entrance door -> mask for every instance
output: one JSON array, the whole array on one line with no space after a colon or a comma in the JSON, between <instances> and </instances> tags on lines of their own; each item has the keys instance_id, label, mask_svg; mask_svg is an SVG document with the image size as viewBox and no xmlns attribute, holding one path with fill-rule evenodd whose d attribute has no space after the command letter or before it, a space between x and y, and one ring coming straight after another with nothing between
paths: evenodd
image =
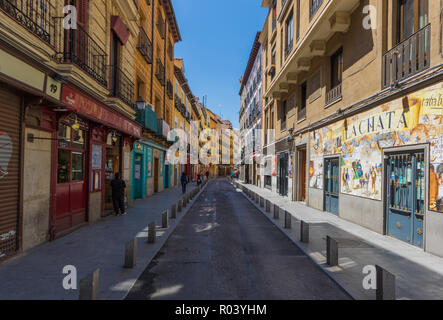
<instances>
[{"instance_id":1,"label":"entrance door","mask_svg":"<svg viewBox=\"0 0 443 320\"><path fill-rule=\"evenodd\" d=\"M324 182L325 189L324 191L325 211L333 214L338 215L339 205L339 176L340 178L339 169L339 160L337 157L332 159L326 159L325 162L325 184Z\"/></svg>"},{"instance_id":2,"label":"entrance door","mask_svg":"<svg viewBox=\"0 0 443 320\"><path fill-rule=\"evenodd\" d=\"M288 154L284 153L279 160L279 194L282 196L287 196L288 192Z\"/></svg>"},{"instance_id":3,"label":"entrance door","mask_svg":"<svg viewBox=\"0 0 443 320\"><path fill-rule=\"evenodd\" d=\"M156 158L154 160L154 191L155 193L159 192L158 184L159 176L159 160L160 159Z\"/></svg>"},{"instance_id":4,"label":"entrance door","mask_svg":"<svg viewBox=\"0 0 443 320\"><path fill-rule=\"evenodd\" d=\"M85 149L86 143L86 131L80 129L76 131L66 124L61 123L59 127L56 170L56 184L55 191L56 195L55 212L55 233L65 231L85 222L86 218L86 173L85 175L86 161Z\"/></svg>"},{"instance_id":5,"label":"entrance door","mask_svg":"<svg viewBox=\"0 0 443 320\"><path fill-rule=\"evenodd\" d=\"M169 169L169 165L165 165L164 174L164 187L165 189L169 188L169 180L170 176Z\"/></svg>"},{"instance_id":6,"label":"entrance door","mask_svg":"<svg viewBox=\"0 0 443 320\"><path fill-rule=\"evenodd\" d=\"M140 154L136 153L134 159L134 177L135 191L134 195L136 199L139 198L137 199L143 198L143 185L142 172L143 156Z\"/></svg>"},{"instance_id":7,"label":"entrance door","mask_svg":"<svg viewBox=\"0 0 443 320\"><path fill-rule=\"evenodd\" d=\"M386 175L387 203L387 231L388 235L411 244L418 247L423 248L424 240L425 176L424 152L406 152L404 153L388 155Z\"/></svg>"},{"instance_id":8,"label":"entrance door","mask_svg":"<svg viewBox=\"0 0 443 320\"><path fill-rule=\"evenodd\" d=\"M305 202L306 200L307 176L306 178L307 171L306 173L307 166L306 168L307 154L306 149L302 149L298 151L298 182L299 180L298 188L298 192L297 201Z\"/></svg>"}]
</instances>

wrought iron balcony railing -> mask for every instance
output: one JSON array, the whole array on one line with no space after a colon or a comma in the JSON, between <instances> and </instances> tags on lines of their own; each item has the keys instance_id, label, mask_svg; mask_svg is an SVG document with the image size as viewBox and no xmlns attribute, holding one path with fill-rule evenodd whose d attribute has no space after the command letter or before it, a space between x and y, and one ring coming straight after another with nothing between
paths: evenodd
<instances>
[{"instance_id":1,"label":"wrought iron balcony railing","mask_svg":"<svg viewBox=\"0 0 443 320\"><path fill-rule=\"evenodd\" d=\"M342 98L342 85L341 83L329 91L328 91L326 95L326 104L327 106L332 104L338 101Z\"/></svg>"},{"instance_id":2,"label":"wrought iron balcony railing","mask_svg":"<svg viewBox=\"0 0 443 320\"><path fill-rule=\"evenodd\" d=\"M151 41L143 28L140 28L139 39L138 45L137 48L143 56L147 62L148 64L152 64L153 60L153 50L152 41Z\"/></svg>"},{"instance_id":3,"label":"wrought iron balcony railing","mask_svg":"<svg viewBox=\"0 0 443 320\"><path fill-rule=\"evenodd\" d=\"M166 93L170 100L171 99L172 101L173 97L173 86L170 80L168 80L166 86Z\"/></svg>"},{"instance_id":4,"label":"wrought iron balcony railing","mask_svg":"<svg viewBox=\"0 0 443 320\"><path fill-rule=\"evenodd\" d=\"M111 72L111 96L117 97L130 106L134 109L134 101L133 103L134 95L134 84L130 78L117 66L110 66Z\"/></svg>"},{"instance_id":5,"label":"wrought iron balcony railing","mask_svg":"<svg viewBox=\"0 0 443 320\"><path fill-rule=\"evenodd\" d=\"M430 67L431 34L431 25L429 24L389 51L383 56L382 69L382 87L385 88L392 86L401 81Z\"/></svg>"},{"instance_id":6,"label":"wrought iron balcony railing","mask_svg":"<svg viewBox=\"0 0 443 320\"><path fill-rule=\"evenodd\" d=\"M157 133L158 128L158 121L157 114L151 108L147 107L142 110L137 110L137 114L136 119L138 123L139 123L152 132Z\"/></svg>"},{"instance_id":7,"label":"wrought iron balcony railing","mask_svg":"<svg viewBox=\"0 0 443 320\"><path fill-rule=\"evenodd\" d=\"M39 37L45 42L53 46L54 25L53 14L55 11L54 4L47 0L29 1L31 0L0 0L0 8L20 24Z\"/></svg>"},{"instance_id":8,"label":"wrought iron balcony railing","mask_svg":"<svg viewBox=\"0 0 443 320\"><path fill-rule=\"evenodd\" d=\"M77 25L77 29L64 30L63 25L63 17L54 18L57 32L55 41L56 53L55 59L60 63L71 63L75 64L87 73L93 78L101 84L106 87L108 83L107 78L107 66L108 56L98 43L92 39L88 32L79 25Z\"/></svg>"},{"instance_id":9,"label":"wrought iron balcony railing","mask_svg":"<svg viewBox=\"0 0 443 320\"><path fill-rule=\"evenodd\" d=\"M306 108L300 108L297 113L298 119L298 121L301 121L306 119Z\"/></svg>"},{"instance_id":10,"label":"wrought iron balcony railing","mask_svg":"<svg viewBox=\"0 0 443 320\"><path fill-rule=\"evenodd\" d=\"M163 64L161 60L162 59L157 58L156 63L157 61L157 69L156 74L155 74L157 78L163 87L164 85L165 87L165 69Z\"/></svg>"}]
</instances>

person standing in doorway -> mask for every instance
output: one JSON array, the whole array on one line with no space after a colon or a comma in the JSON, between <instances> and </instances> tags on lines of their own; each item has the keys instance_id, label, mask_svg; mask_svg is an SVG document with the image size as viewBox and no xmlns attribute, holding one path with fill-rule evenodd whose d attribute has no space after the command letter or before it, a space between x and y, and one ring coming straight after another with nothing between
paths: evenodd
<instances>
[{"instance_id":1,"label":"person standing in doorway","mask_svg":"<svg viewBox=\"0 0 443 320\"><path fill-rule=\"evenodd\" d=\"M188 183L188 181L189 181L187 176L185 172L183 172L181 178L182 191L184 195L186 192L186 187Z\"/></svg>"},{"instance_id":2,"label":"person standing in doorway","mask_svg":"<svg viewBox=\"0 0 443 320\"><path fill-rule=\"evenodd\" d=\"M125 200L125 193L126 185L125 181L120 178L120 174L116 173L114 178L111 182L112 193L112 197L115 213L117 215L121 214L122 215L126 215Z\"/></svg>"}]
</instances>

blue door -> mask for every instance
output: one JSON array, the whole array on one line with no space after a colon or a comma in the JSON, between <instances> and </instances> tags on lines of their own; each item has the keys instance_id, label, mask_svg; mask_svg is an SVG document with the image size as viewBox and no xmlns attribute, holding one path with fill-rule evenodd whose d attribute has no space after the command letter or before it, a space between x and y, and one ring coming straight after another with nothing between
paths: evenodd
<instances>
[{"instance_id":1,"label":"blue door","mask_svg":"<svg viewBox=\"0 0 443 320\"><path fill-rule=\"evenodd\" d=\"M393 154L388 156L386 181L387 191L387 231L388 235L411 244L418 247L423 248L424 242L425 182L424 152L407 152L409 153Z\"/></svg>"},{"instance_id":2,"label":"blue door","mask_svg":"<svg viewBox=\"0 0 443 320\"><path fill-rule=\"evenodd\" d=\"M164 189L170 188L169 187L169 177L170 179L169 165L165 165L164 174Z\"/></svg>"},{"instance_id":3,"label":"blue door","mask_svg":"<svg viewBox=\"0 0 443 320\"><path fill-rule=\"evenodd\" d=\"M339 161L338 157L333 159L325 159L325 182L324 184L325 188L324 190L325 196L324 203L325 201L325 211L333 214L338 215L339 205Z\"/></svg>"},{"instance_id":4,"label":"blue door","mask_svg":"<svg viewBox=\"0 0 443 320\"><path fill-rule=\"evenodd\" d=\"M137 199L143 198L143 181L142 176L143 176L142 172L143 156L140 154L136 153L134 159L134 188L135 186L134 197Z\"/></svg>"}]
</instances>

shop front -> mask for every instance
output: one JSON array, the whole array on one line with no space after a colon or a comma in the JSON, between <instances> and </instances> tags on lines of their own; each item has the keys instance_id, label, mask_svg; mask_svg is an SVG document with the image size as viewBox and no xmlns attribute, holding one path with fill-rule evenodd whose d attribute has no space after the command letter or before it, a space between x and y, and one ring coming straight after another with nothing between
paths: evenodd
<instances>
[{"instance_id":1,"label":"shop front","mask_svg":"<svg viewBox=\"0 0 443 320\"><path fill-rule=\"evenodd\" d=\"M379 233L387 235L428 251L442 255L441 243L443 239L443 234L439 229L443 223L443 85L439 83L415 92L409 93L397 99L311 132L310 159L310 193L309 204L314 207L318 207L364 226Z\"/></svg>"},{"instance_id":2,"label":"shop front","mask_svg":"<svg viewBox=\"0 0 443 320\"><path fill-rule=\"evenodd\" d=\"M57 236L76 228L87 222L93 222L113 212L111 182L115 177L116 173L120 173L129 186L132 174L131 151L134 140L141 137L141 126L106 106L72 85L65 85L62 92L62 101L66 108L67 112L57 112L57 122L58 126L56 144L52 166L55 170L52 190L53 196L51 222L52 237Z\"/></svg>"}]
</instances>

